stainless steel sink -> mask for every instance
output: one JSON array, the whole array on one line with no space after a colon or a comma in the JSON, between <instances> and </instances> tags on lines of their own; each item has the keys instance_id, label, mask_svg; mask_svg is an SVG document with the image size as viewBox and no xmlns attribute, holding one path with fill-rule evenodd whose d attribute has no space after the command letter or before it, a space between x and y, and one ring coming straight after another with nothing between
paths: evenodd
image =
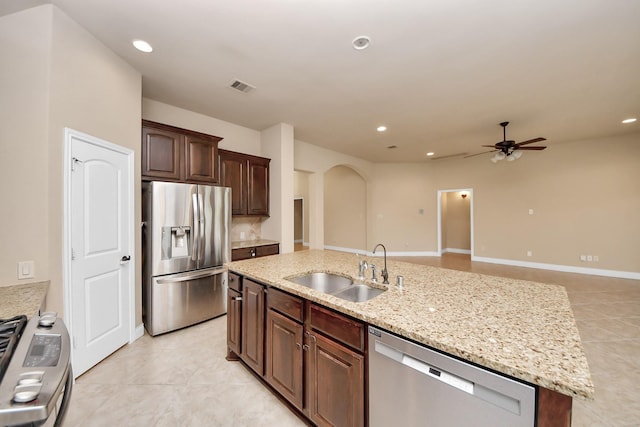
<instances>
[{"instance_id":1,"label":"stainless steel sink","mask_svg":"<svg viewBox=\"0 0 640 427\"><path fill-rule=\"evenodd\" d=\"M354 302L362 302L367 301L384 292L384 289L373 288L363 284L354 284L332 295L347 300Z\"/></svg>"},{"instance_id":2,"label":"stainless steel sink","mask_svg":"<svg viewBox=\"0 0 640 427\"><path fill-rule=\"evenodd\" d=\"M384 292L386 290L371 287L364 284L356 283L349 277L331 273L321 272L313 272L308 274L300 276L285 278L290 281L324 293L338 297L342 299L354 302L364 302Z\"/></svg>"}]
</instances>

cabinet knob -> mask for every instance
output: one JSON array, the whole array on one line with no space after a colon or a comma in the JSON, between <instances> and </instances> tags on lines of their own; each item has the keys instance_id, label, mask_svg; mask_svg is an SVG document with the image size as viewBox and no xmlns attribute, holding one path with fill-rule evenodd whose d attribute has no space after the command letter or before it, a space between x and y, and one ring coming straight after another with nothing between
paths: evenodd
<instances>
[{"instance_id":1,"label":"cabinet knob","mask_svg":"<svg viewBox=\"0 0 640 427\"><path fill-rule=\"evenodd\" d=\"M242 297L233 297L232 300L235 301L242 301Z\"/></svg>"},{"instance_id":2,"label":"cabinet knob","mask_svg":"<svg viewBox=\"0 0 640 427\"><path fill-rule=\"evenodd\" d=\"M299 351L302 347L301 344L297 342L296 343L296 347Z\"/></svg>"},{"instance_id":3,"label":"cabinet knob","mask_svg":"<svg viewBox=\"0 0 640 427\"><path fill-rule=\"evenodd\" d=\"M304 351L308 351L310 349L309 345L306 344L302 346L302 347Z\"/></svg>"}]
</instances>

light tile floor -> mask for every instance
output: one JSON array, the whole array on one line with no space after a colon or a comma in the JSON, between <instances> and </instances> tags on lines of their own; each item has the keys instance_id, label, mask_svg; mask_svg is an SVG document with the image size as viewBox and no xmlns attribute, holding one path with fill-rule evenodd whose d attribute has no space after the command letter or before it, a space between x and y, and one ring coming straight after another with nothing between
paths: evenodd
<instances>
[{"instance_id":1,"label":"light tile floor","mask_svg":"<svg viewBox=\"0 0 640 427\"><path fill-rule=\"evenodd\" d=\"M306 425L293 414L239 363L225 361L226 321L225 316L189 328L153 338L146 335L132 344L124 347L77 379L65 427L122 426L301 426ZM640 427L640 281L601 277L471 262L468 255L447 254L443 257L395 258L411 262L494 275L563 285L567 290L587 356L596 390L596 400L588 402L574 399L573 427Z\"/></svg>"}]
</instances>

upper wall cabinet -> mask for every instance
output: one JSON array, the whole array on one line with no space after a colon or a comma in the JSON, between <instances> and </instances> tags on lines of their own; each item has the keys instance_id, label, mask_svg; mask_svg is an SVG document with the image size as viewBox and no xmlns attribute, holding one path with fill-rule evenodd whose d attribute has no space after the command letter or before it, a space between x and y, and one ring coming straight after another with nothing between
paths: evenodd
<instances>
[{"instance_id":1,"label":"upper wall cabinet","mask_svg":"<svg viewBox=\"0 0 640 427\"><path fill-rule=\"evenodd\" d=\"M220 185L232 187L232 215L269 216L269 167L270 159L223 150L219 150L220 164Z\"/></svg>"},{"instance_id":2,"label":"upper wall cabinet","mask_svg":"<svg viewBox=\"0 0 640 427\"><path fill-rule=\"evenodd\" d=\"M222 138L154 122L143 120L142 125L142 169L141 173L144 180L162 180L191 182L213 184L218 183L217 159L218 155L218 143Z\"/></svg>"}]
</instances>

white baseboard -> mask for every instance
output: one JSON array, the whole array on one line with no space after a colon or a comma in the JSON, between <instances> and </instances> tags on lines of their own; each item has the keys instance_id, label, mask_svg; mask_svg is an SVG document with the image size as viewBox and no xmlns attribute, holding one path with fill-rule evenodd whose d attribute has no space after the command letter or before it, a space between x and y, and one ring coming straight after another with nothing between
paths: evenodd
<instances>
[{"instance_id":1,"label":"white baseboard","mask_svg":"<svg viewBox=\"0 0 640 427\"><path fill-rule=\"evenodd\" d=\"M477 262L482 262L514 266L547 270L599 276L619 278L640 280L640 273L636 272L621 271L580 267L542 263L503 259L490 258L473 256L471 260Z\"/></svg>"},{"instance_id":2,"label":"white baseboard","mask_svg":"<svg viewBox=\"0 0 640 427\"><path fill-rule=\"evenodd\" d=\"M130 344L140 338L144 335L144 325L142 324L135 326L134 336L132 340L131 339Z\"/></svg>"},{"instance_id":3,"label":"white baseboard","mask_svg":"<svg viewBox=\"0 0 640 427\"><path fill-rule=\"evenodd\" d=\"M448 253L467 254L471 255L471 250L469 249L464 249L450 248L446 248L442 250L442 253Z\"/></svg>"}]
</instances>

